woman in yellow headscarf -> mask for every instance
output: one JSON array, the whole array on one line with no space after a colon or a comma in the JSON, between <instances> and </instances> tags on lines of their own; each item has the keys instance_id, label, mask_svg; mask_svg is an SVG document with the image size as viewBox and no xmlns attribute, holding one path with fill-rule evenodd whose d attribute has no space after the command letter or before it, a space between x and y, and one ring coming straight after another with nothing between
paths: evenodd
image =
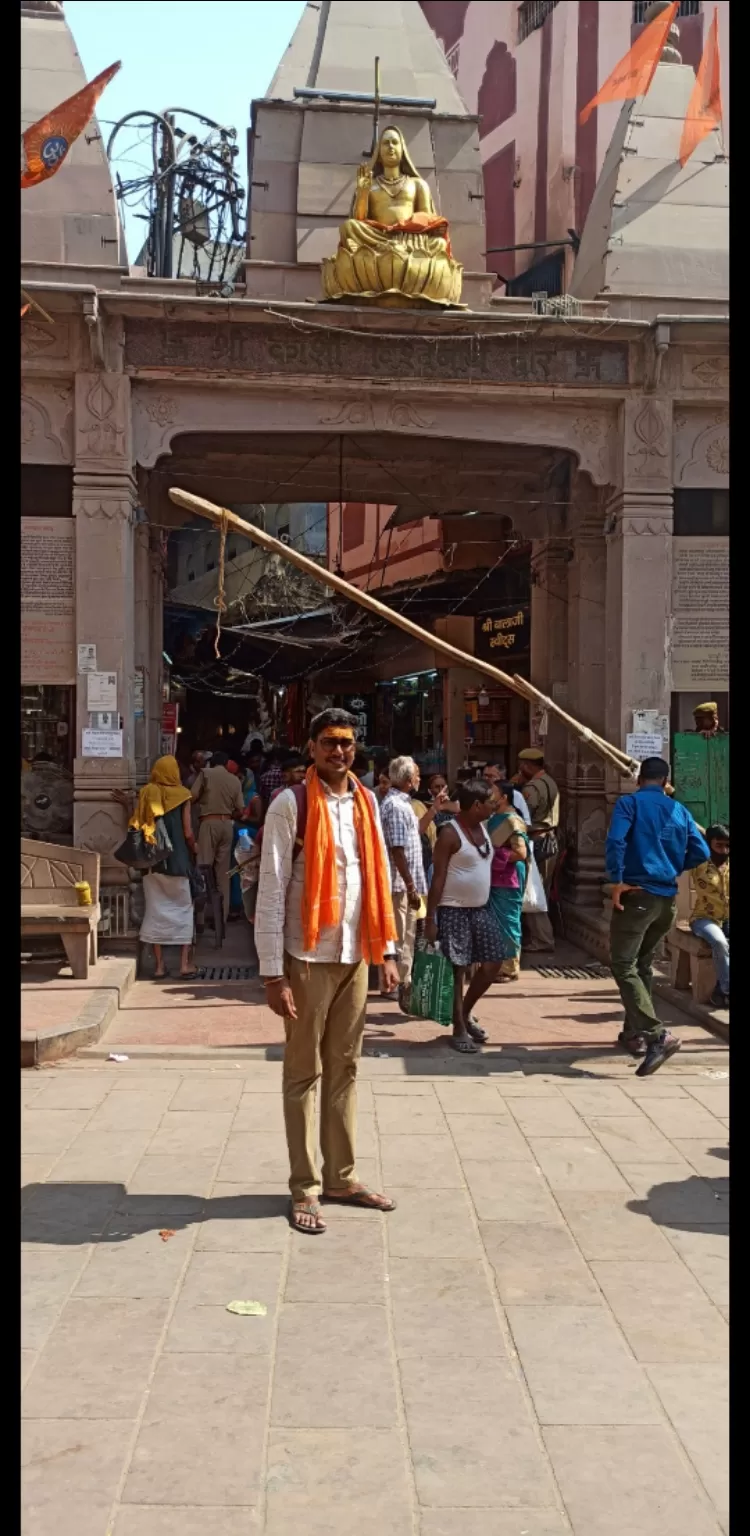
<instances>
[{"instance_id":1,"label":"woman in yellow headscarf","mask_svg":"<svg viewBox=\"0 0 750 1536\"><path fill-rule=\"evenodd\" d=\"M181 949L180 979L193 979L197 974L190 957L193 935L194 919L189 874L196 850L191 815L191 793L181 785L178 763L172 755L158 758L153 767L149 782L141 789L136 810L130 821L130 826L142 832L146 843L158 843L158 825L160 820L171 844L171 851L157 870L151 870L143 877L145 912L140 931L140 940L153 946L156 966L155 979L166 979L163 956L163 945L179 945Z\"/></svg>"}]
</instances>

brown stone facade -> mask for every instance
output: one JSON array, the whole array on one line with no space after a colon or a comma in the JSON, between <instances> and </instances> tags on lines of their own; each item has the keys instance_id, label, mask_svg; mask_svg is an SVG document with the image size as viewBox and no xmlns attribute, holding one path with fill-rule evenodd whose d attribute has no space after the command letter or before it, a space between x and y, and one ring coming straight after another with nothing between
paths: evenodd
<instances>
[{"instance_id":1,"label":"brown stone facade","mask_svg":"<svg viewBox=\"0 0 750 1536\"><path fill-rule=\"evenodd\" d=\"M111 799L111 788L131 788L159 748L162 604L160 525L165 519L165 487L180 468L176 447L198 439L215 454L242 440L242 452L275 452L283 468L285 433L320 442L339 434L345 444L377 431L393 472L416 443L427 462L432 441L464 477L481 455L484 475L496 451L498 508L532 544L532 680L549 696L622 747L634 707L669 711L671 551L673 487L727 486L726 353L722 337L704 343L698 326L671 347L656 388L649 388L652 354L649 325L611 321L603 340L601 320L541 325L531 312L431 317L428 327L403 312L367 318L300 304L270 318L254 305L182 303L178 297L139 295L139 314L131 287L100 301L98 368L79 297L52 293L43 301L55 311L54 335L34 323L24 334L22 463L69 466L73 472L72 515L75 521L77 641L97 646L97 667L116 672L123 727L122 758L101 760L81 756L81 732L88 723L84 688L78 686L74 840L105 855L105 884L123 876L107 856L122 835L125 816ZM565 826L571 845L569 907L580 934L599 909L607 802L620 786L549 717L545 750L565 792ZM539 469L533 495L505 475L511 450L538 451ZM549 451L570 465L566 489L545 480L541 465ZM145 676L144 716L134 714L134 681L140 668ZM427 489L433 503L448 483L443 466ZM346 498L367 500L367 489L351 484Z\"/></svg>"}]
</instances>

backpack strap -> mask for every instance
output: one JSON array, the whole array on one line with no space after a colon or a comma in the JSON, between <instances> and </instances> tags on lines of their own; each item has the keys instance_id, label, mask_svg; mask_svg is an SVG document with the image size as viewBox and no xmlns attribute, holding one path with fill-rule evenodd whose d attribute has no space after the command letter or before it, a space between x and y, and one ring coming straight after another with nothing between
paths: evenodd
<instances>
[{"instance_id":1,"label":"backpack strap","mask_svg":"<svg viewBox=\"0 0 750 1536\"><path fill-rule=\"evenodd\" d=\"M297 813L297 827L293 853L293 862L296 860L303 848L306 829L308 805L307 786L305 782L291 786L296 803Z\"/></svg>"}]
</instances>

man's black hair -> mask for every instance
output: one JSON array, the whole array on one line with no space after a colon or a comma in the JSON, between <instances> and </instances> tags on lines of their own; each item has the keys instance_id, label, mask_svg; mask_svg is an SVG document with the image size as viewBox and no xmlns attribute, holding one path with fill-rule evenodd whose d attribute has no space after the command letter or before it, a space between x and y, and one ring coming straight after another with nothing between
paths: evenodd
<instances>
[{"instance_id":1,"label":"man's black hair","mask_svg":"<svg viewBox=\"0 0 750 1536\"><path fill-rule=\"evenodd\" d=\"M714 841L730 841L730 835L729 828L724 824L717 823L710 826L705 833L705 838L709 845Z\"/></svg>"},{"instance_id":2,"label":"man's black hair","mask_svg":"<svg viewBox=\"0 0 750 1536\"><path fill-rule=\"evenodd\" d=\"M640 768L639 782L658 782L663 784L668 781L670 772L670 765L665 759L654 757L643 761Z\"/></svg>"},{"instance_id":3,"label":"man's black hair","mask_svg":"<svg viewBox=\"0 0 750 1536\"><path fill-rule=\"evenodd\" d=\"M310 739L315 742L326 729L333 727L349 727L354 732L356 722L353 716L343 709L337 708L331 708L323 711L313 718L310 725Z\"/></svg>"},{"instance_id":4,"label":"man's black hair","mask_svg":"<svg viewBox=\"0 0 750 1536\"><path fill-rule=\"evenodd\" d=\"M229 760L227 753L221 750L213 752L210 765L211 767L220 766L225 766Z\"/></svg>"},{"instance_id":5,"label":"man's black hair","mask_svg":"<svg viewBox=\"0 0 750 1536\"><path fill-rule=\"evenodd\" d=\"M282 755L280 765L283 770L299 767L305 765L305 760L300 752L293 750L289 750Z\"/></svg>"},{"instance_id":6,"label":"man's black hair","mask_svg":"<svg viewBox=\"0 0 750 1536\"><path fill-rule=\"evenodd\" d=\"M459 782L457 788L456 795L461 811L467 811L476 802L486 803L492 797L492 790L485 780L471 779L465 782Z\"/></svg>"}]
</instances>

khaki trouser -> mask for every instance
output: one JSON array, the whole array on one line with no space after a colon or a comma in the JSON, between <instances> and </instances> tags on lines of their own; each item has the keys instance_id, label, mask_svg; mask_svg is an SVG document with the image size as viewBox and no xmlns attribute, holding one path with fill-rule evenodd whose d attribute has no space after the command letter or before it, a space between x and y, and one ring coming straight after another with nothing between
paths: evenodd
<instances>
[{"instance_id":1,"label":"khaki trouser","mask_svg":"<svg viewBox=\"0 0 750 1536\"><path fill-rule=\"evenodd\" d=\"M400 984L407 987L411 981L418 917L418 912L409 906L407 892L392 892L393 911L396 929L397 959Z\"/></svg>"},{"instance_id":2,"label":"khaki trouser","mask_svg":"<svg viewBox=\"0 0 750 1536\"><path fill-rule=\"evenodd\" d=\"M222 897L225 922L229 915L230 869L234 826L231 819L216 819L204 818L200 825L198 843L198 863L212 867L218 889Z\"/></svg>"},{"instance_id":3,"label":"khaki trouser","mask_svg":"<svg viewBox=\"0 0 750 1536\"><path fill-rule=\"evenodd\" d=\"M317 1166L316 1114L317 1083L321 1081L320 1138L323 1166L323 1186L327 1192L342 1192L355 1180L356 1094L357 1063L361 1053L368 988L368 967L364 961L351 964L305 962L286 954L284 971L290 982L298 1017L284 1020L286 1037L282 1082L285 1125L290 1164L290 1190L294 1201L317 1198L322 1186Z\"/></svg>"}]
</instances>

